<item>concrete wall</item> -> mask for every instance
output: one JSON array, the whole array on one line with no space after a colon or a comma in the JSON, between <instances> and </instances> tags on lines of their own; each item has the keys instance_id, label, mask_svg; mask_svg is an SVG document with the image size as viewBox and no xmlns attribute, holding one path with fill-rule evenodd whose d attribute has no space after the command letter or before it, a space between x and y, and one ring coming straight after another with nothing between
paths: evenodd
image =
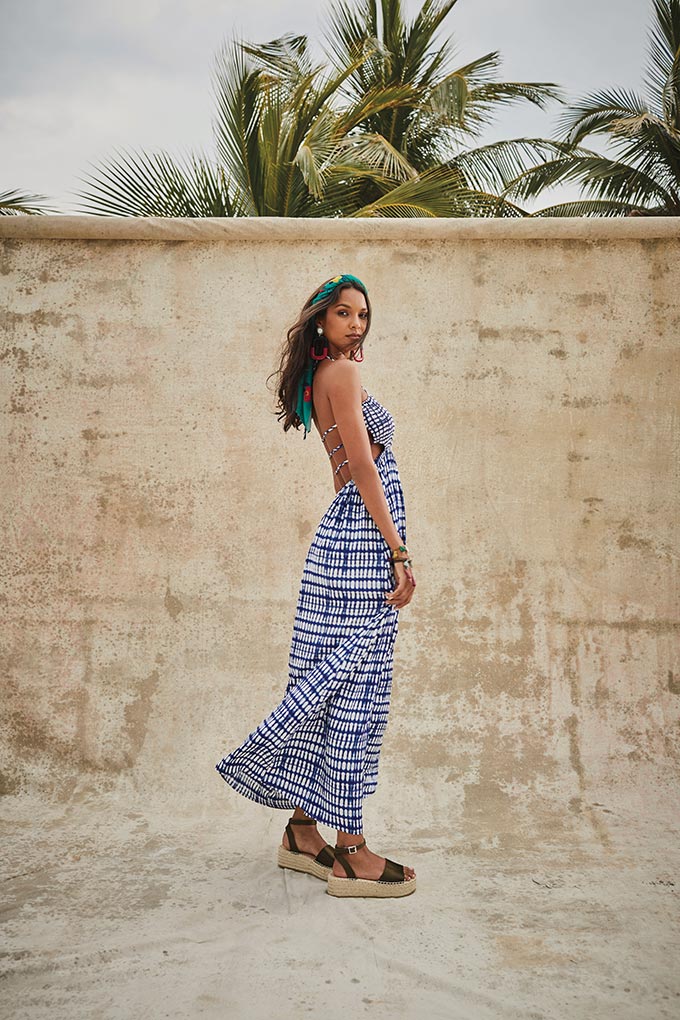
<instances>
[{"instance_id":1,"label":"concrete wall","mask_svg":"<svg viewBox=\"0 0 680 1020\"><path fill-rule=\"evenodd\" d=\"M60 216L1 219L3 615L2 778L6 794L64 803L108 792L187 814L235 810L237 797L214 772L214 763L244 737L282 697L297 592L306 549L334 488L319 436L280 431L265 382L285 332L313 287L335 272L353 272L367 283L375 313L362 371L364 383L396 416L395 449L407 500L407 529L419 585L412 604L400 613L391 715L381 758L381 781L369 809L419 827L424 838L443 827L478 845L553 839L579 821L606 843L607 811L665 812L677 795L680 687L677 667L679 232L676 220L462 221L135 220Z\"/></svg>"}]
</instances>

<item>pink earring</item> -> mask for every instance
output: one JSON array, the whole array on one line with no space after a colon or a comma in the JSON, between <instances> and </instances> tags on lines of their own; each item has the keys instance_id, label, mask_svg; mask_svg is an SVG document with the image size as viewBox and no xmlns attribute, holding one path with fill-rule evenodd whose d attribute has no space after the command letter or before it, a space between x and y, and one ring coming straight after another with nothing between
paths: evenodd
<instances>
[{"instance_id":1,"label":"pink earring","mask_svg":"<svg viewBox=\"0 0 680 1020\"><path fill-rule=\"evenodd\" d=\"M318 356L315 352L315 348L316 344L314 342L310 347L310 354L313 360L318 361L325 359L328 353L328 349L326 345L324 345L322 354ZM317 333L320 339L323 335L323 330L321 326L317 326Z\"/></svg>"}]
</instances>

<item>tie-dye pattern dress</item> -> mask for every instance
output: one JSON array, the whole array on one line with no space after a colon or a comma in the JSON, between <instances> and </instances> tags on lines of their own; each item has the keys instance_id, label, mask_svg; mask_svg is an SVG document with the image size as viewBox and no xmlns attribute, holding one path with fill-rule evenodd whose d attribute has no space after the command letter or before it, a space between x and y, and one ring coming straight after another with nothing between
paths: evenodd
<instances>
[{"instance_id":1,"label":"tie-dye pattern dress","mask_svg":"<svg viewBox=\"0 0 680 1020\"><path fill-rule=\"evenodd\" d=\"M362 800L377 788L379 757L390 705L394 646L398 628L398 609L385 602L385 596L395 585L390 548L367 510L353 479L340 488L320 521L305 560L293 628L289 660L289 678L283 699L237 748L224 756L215 767L224 780L238 792L266 806L291 810L297 805L322 824L353 834L363 833ZM361 406L370 439L384 447L375 462L397 531L406 543L405 501L392 444L395 423L389 411L370 394Z\"/></svg>"}]
</instances>

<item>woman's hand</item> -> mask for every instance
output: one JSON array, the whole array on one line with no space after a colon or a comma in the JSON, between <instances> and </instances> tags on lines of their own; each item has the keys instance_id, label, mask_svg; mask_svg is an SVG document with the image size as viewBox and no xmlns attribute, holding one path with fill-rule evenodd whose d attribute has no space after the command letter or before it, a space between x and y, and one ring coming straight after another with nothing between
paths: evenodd
<instances>
[{"instance_id":1,"label":"woman's hand","mask_svg":"<svg viewBox=\"0 0 680 1020\"><path fill-rule=\"evenodd\" d=\"M395 588L386 595L386 603L399 609L408 604L413 596L416 584L412 568L406 568L403 563L396 561L393 565L397 583Z\"/></svg>"}]
</instances>

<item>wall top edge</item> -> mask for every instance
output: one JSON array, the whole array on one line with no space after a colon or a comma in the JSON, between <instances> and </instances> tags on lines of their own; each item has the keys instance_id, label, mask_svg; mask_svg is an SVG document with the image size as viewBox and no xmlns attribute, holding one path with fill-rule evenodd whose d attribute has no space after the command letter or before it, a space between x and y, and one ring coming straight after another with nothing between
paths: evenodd
<instances>
[{"instance_id":1,"label":"wall top edge","mask_svg":"<svg viewBox=\"0 0 680 1020\"><path fill-rule=\"evenodd\" d=\"M609 240L627 240L680 237L680 217L574 218L533 217L513 219L491 218L450 219L443 218L373 219L321 219L272 217L226 218L106 217L86 215L19 215L0 217L0 238L16 239L168 240L177 241L239 241L262 242L301 240L305 242L341 241L345 238L359 238L363 240L520 240L531 239L556 241L566 239L590 241Z\"/></svg>"}]
</instances>

